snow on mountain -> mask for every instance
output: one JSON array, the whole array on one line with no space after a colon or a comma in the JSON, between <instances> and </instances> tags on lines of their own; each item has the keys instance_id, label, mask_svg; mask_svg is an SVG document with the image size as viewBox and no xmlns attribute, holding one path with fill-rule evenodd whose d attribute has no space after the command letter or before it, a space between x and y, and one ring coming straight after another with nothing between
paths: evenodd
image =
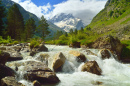
<instances>
[{"instance_id":1,"label":"snow on mountain","mask_svg":"<svg viewBox=\"0 0 130 86\"><path fill-rule=\"evenodd\" d=\"M78 30L82 28L80 27L84 27L84 25L81 19L75 18L72 14L68 14L63 13L59 14L48 20L53 23L64 30L64 31L69 32L70 29L74 29L72 30L77 29L78 29Z\"/></svg>"}]
</instances>

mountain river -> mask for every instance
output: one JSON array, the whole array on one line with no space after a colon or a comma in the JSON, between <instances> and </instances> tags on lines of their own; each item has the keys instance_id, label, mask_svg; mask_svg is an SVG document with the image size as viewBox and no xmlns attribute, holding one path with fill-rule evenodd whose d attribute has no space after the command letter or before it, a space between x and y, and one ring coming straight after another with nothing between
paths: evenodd
<instances>
[{"instance_id":1,"label":"mountain river","mask_svg":"<svg viewBox=\"0 0 130 86\"><path fill-rule=\"evenodd\" d=\"M7 66L10 64L14 63L14 64L15 65L15 63L20 63L21 64L27 61L40 61L36 59L38 58L38 56L42 53L47 53L49 56L48 62L48 66L51 70L52 60L54 55L60 52L62 52L66 58L65 64L63 65L62 72L56 73L61 82L55 85L46 85L49 86L130 86L130 64L124 64L114 59L114 58L111 54L111 58L109 59L102 60L100 56L101 56L99 50L97 49L88 49L92 52L96 54L97 55L88 55L83 49L79 48L70 48L67 46L62 46L50 45L46 45L46 46L49 50L49 52L41 52L32 57L28 55L30 54L29 53L24 51L21 51L21 53L24 58L23 60L14 62L9 62L6 64ZM89 61L91 61L95 60L98 64L102 71L102 75L98 75L87 72L81 72L81 68L84 63L79 63L75 60L73 56L69 54L70 49L71 50L75 50L80 52L84 54ZM19 77L17 77L17 80L27 86L33 86L32 83L25 80L23 78L24 71L23 70L23 66L19 66L17 73L19 74ZM96 81L101 82L103 83L99 85L94 82L98 82ZM15 66L10 66L10 67L14 69Z\"/></svg>"}]
</instances>

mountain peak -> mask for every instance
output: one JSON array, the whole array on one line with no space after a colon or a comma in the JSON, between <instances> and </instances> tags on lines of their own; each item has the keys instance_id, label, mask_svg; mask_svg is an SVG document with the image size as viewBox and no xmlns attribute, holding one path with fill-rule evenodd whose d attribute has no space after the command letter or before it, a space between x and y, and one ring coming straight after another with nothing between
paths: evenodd
<instances>
[{"instance_id":1,"label":"mountain peak","mask_svg":"<svg viewBox=\"0 0 130 86\"><path fill-rule=\"evenodd\" d=\"M78 30L82 28L80 27L84 27L84 25L81 19L77 18L75 18L72 14L68 14L62 13L60 14L58 14L54 16L54 17L49 20L49 21L53 23L67 32L69 32L70 29L78 29Z\"/></svg>"}]
</instances>

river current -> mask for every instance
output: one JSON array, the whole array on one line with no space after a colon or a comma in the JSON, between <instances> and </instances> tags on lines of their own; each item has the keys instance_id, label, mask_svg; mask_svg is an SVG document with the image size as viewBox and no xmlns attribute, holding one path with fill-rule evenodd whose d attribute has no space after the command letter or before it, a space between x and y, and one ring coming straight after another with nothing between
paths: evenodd
<instances>
[{"instance_id":1,"label":"river current","mask_svg":"<svg viewBox=\"0 0 130 86\"><path fill-rule=\"evenodd\" d=\"M49 52L41 52L32 57L31 56L30 57L28 52L21 51L21 53L24 58L23 60L15 62L10 62L13 63L21 63L21 64L26 61L39 61L37 60L38 56L42 53L46 53L50 55L49 56L48 67L52 69L51 66L52 60L54 55L60 52L62 52L66 58L65 64L63 65L62 72L56 73L61 82L55 85L46 85L49 86L130 86L130 64L124 64L118 61L111 55L111 58L102 60L100 56L101 56L99 50L97 49L88 49L97 55L88 55L83 49L79 48L70 48L67 46L62 46L50 45L46 45L46 46L49 50ZM84 63L79 63L74 59L72 55L69 54L70 49L71 50L75 50L80 52L84 54L89 61L91 61L95 60L98 64L102 71L102 75L97 75L87 72L81 72L81 68ZM32 83L27 81L23 79L23 70L22 72L23 66L20 66L19 68L20 70L16 72L21 76L17 78L19 82L20 82L27 86L32 86ZM95 82L101 82L103 83L99 85ZM9 66L14 69L14 66ZM9 64L11 63L7 63L7 65Z\"/></svg>"}]
</instances>

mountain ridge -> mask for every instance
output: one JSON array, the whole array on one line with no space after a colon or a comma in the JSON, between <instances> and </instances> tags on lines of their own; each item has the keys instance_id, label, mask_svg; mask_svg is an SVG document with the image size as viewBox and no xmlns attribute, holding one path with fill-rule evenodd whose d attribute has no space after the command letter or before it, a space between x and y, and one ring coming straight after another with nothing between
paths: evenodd
<instances>
[{"instance_id":1,"label":"mountain ridge","mask_svg":"<svg viewBox=\"0 0 130 86\"><path fill-rule=\"evenodd\" d=\"M68 14L63 13L56 15L52 18L48 20L53 23L64 30L64 31L69 32L70 29L74 29L72 30L76 29L80 30L82 26L83 28L84 26L84 25L81 19L77 18L75 18L72 14Z\"/></svg>"},{"instance_id":2,"label":"mountain ridge","mask_svg":"<svg viewBox=\"0 0 130 86\"><path fill-rule=\"evenodd\" d=\"M130 0L108 0L106 4L104 9L99 12L92 20L91 23L86 27L91 27L93 31L98 33L99 34L109 34L115 36L116 36L121 39L123 40L127 39L126 40L130 37L129 33L130 35L130 24L129 26L130 20Z\"/></svg>"}]
</instances>

